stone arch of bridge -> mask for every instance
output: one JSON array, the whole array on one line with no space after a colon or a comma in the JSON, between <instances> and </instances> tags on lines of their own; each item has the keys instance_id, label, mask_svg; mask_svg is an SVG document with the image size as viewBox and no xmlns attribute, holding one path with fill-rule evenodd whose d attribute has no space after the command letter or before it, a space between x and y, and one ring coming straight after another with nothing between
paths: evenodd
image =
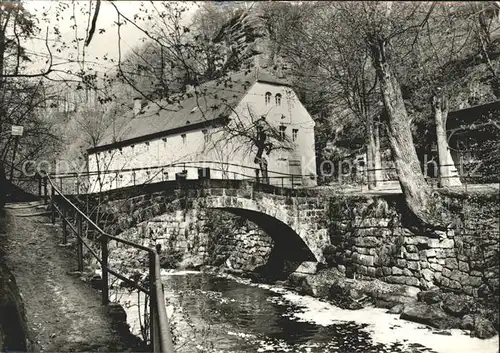
<instances>
[{"instance_id":1,"label":"stone arch of bridge","mask_svg":"<svg viewBox=\"0 0 500 353\"><path fill-rule=\"evenodd\" d=\"M302 261L324 262L324 257L322 253L322 249L329 241L327 234L320 234L314 227L313 221L305 216L304 210L301 212L296 205L274 200L270 194L267 198L257 199L235 196L224 196L220 197L208 196L201 198L194 202L193 206L199 208L217 209L241 216L251 221L257 225L269 235L274 240L276 251L281 251L288 254L289 260Z\"/></svg>"},{"instance_id":2,"label":"stone arch of bridge","mask_svg":"<svg viewBox=\"0 0 500 353\"><path fill-rule=\"evenodd\" d=\"M289 259L296 261L308 261L324 263L323 249L331 243L326 228L318 225L318 219L323 216L324 209L322 203L316 200L299 199L259 192L248 193L246 190L194 189L192 190L179 190L158 192L117 199L108 201L106 209L118 211L110 230L114 234L118 234L136 225L167 213L192 210L216 209L238 215L251 221L257 225L271 237L275 243L274 248Z\"/></svg>"},{"instance_id":3,"label":"stone arch of bridge","mask_svg":"<svg viewBox=\"0 0 500 353\"><path fill-rule=\"evenodd\" d=\"M276 262L281 261L289 261L298 264L305 261L318 261L314 254L301 237L288 225L276 218L264 213L253 210L231 207L210 207L209 209L225 211L249 220L259 227L273 239L274 243L273 251L271 256Z\"/></svg>"}]
</instances>

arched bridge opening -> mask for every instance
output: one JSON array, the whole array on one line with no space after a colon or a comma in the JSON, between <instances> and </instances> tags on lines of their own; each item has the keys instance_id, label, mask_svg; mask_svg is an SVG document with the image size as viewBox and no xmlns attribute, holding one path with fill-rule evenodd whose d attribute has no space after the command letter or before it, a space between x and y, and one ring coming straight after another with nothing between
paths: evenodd
<instances>
[{"instance_id":1,"label":"arched bridge opening","mask_svg":"<svg viewBox=\"0 0 500 353\"><path fill-rule=\"evenodd\" d=\"M285 277L290 273L296 270L305 261L316 262L317 260L315 256L301 237L289 226L276 218L264 213L252 210L232 207L212 207L210 209L224 211L243 218L254 223L273 240L273 246L267 263L256 271L268 277Z\"/></svg>"}]
</instances>

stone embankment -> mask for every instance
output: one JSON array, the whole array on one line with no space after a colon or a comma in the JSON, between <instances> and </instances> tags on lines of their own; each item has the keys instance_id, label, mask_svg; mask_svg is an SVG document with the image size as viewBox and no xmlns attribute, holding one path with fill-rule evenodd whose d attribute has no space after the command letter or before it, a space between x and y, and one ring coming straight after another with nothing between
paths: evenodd
<instances>
[{"instance_id":1,"label":"stone embankment","mask_svg":"<svg viewBox=\"0 0 500 353\"><path fill-rule=\"evenodd\" d=\"M499 323L498 309L488 303L486 298L475 298L462 294L457 294L436 289L425 291L421 291L416 287L398 284L390 284L377 279L368 280L350 279L336 269L326 269L312 275L294 273L287 279L286 284L294 288L301 293L327 300L342 308L355 310L368 306L374 306L388 308L390 313L397 314L403 319L425 324L438 329L448 329L459 328L470 331L472 337L489 338L494 336L498 333Z\"/></svg>"}]
</instances>

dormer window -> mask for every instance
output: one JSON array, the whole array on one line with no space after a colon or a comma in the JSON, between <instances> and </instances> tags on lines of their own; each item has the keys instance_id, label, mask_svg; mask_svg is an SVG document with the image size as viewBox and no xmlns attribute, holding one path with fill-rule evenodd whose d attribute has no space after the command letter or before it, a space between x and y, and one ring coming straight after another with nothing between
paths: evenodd
<instances>
[{"instance_id":1,"label":"dormer window","mask_svg":"<svg viewBox=\"0 0 500 353\"><path fill-rule=\"evenodd\" d=\"M266 106L268 104L270 104L272 95L270 92L266 92L265 95L265 102Z\"/></svg>"},{"instance_id":2,"label":"dormer window","mask_svg":"<svg viewBox=\"0 0 500 353\"><path fill-rule=\"evenodd\" d=\"M279 127L279 137L281 141L285 140L285 136L286 126L282 125L280 126Z\"/></svg>"},{"instance_id":3,"label":"dormer window","mask_svg":"<svg viewBox=\"0 0 500 353\"><path fill-rule=\"evenodd\" d=\"M276 94L275 98L275 102L277 106L280 106L281 104L281 98L282 98L281 94L277 93L279 94Z\"/></svg>"}]
</instances>

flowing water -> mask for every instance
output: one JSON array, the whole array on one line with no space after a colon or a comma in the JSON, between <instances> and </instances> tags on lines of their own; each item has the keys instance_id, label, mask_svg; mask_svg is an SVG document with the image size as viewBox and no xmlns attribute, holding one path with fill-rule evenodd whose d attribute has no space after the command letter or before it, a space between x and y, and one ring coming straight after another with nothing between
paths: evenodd
<instances>
[{"instance_id":1,"label":"flowing water","mask_svg":"<svg viewBox=\"0 0 500 353\"><path fill-rule=\"evenodd\" d=\"M481 340L470 337L460 330L451 330L451 335L445 335L421 325L399 320L397 315L386 314L384 309L369 308L353 311L340 309L326 302L307 296L299 295L282 287L259 284L228 276L217 276L210 274L195 272L170 272L163 274L167 303L167 311L172 322L178 353L215 352L236 352L240 353L269 352L315 353L324 352L332 353L407 352L461 352L496 353L498 349L498 337L488 340ZM128 319L134 321L133 316Z\"/></svg>"}]
</instances>

